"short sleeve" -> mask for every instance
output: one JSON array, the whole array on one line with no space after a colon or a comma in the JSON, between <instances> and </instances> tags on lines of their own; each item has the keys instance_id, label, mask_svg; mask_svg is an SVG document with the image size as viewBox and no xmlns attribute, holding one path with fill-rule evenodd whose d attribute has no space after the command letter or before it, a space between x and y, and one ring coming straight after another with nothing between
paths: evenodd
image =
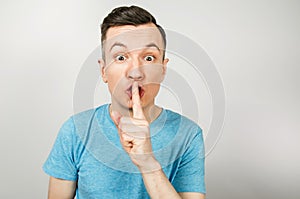
<instances>
[{"instance_id":1,"label":"short sleeve","mask_svg":"<svg viewBox=\"0 0 300 199\"><path fill-rule=\"evenodd\" d=\"M66 180L75 181L77 180L77 170L76 165L74 159L74 150L75 128L74 123L72 118L68 119L62 126L57 136L56 140L52 149L46 161L43 166L44 172L53 177Z\"/></svg>"},{"instance_id":2,"label":"short sleeve","mask_svg":"<svg viewBox=\"0 0 300 199\"><path fill-rule=\"evenodd\" d=\"M203 139L202 134L202 130L199 128L197 128L197 133L194 137L181 159L176 175L172 183L177 192L195 192L206 193L205 182L205 169L204 171L205 163L205 156Z\"/></svg>"}]
</instances>

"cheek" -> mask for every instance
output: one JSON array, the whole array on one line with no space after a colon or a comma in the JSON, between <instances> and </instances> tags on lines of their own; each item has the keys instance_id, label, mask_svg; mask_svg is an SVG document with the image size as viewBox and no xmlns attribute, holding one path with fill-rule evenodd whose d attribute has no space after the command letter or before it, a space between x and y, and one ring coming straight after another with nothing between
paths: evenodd
<instances>
[{"instance_id":1,"label":"cheek","mask_svg":"<svg viewBox=\"0 0 300 199\"><path fill-rule=\"evenodd\" d=\"M111 94L114 94L112 93L116 94L116 91L120 88L120 84L118 80L118 78L117 80L114 76L113 78L110 78L108 82L108 87Z\"/></svg>"},{"instance_id":2,"label":"cheek","mask_svg":"<svg viewBox=\"0 0 300 199\"><path fill-rule=\"evenodd\" d=\"M156 83L150 83L152 84L147 84L147 86L145 86L145 88L147 92L146 92L148 96L153 96L155 97L157 95L160 88L160 85Z\"/></svg>"},{"instance_id":3,"label":"cheek","mask_svg":"<svg viewBox=\"0 0 300 199\"><path fill-rule=\"evenodd\" d=\"M144 67L144 71L146 78L146 84L159 84L163 81L164 77L163 70L163 66L160 64L155 64L151 65L148 65Z\"/></svg>"},{"instance_id":4,"label":"cheek","mask_svg":"<svg viewBox=\"0 0 300 199\"><path fill-rule=\"evenodd\" d=\"M121 82L124 77L123 73L125 72L119 68L113 66L109 66L111 67L107 69L106 74L107 79L109 87L112 88L118 86L119 82Z\"/></svg>"},{"instance_id":5,"label":"cheek","mask_svg":"<svg viewBox=\"0 0 300 199\"><path fill-rule=\"evenodd\" d=\"M108 86L109 90L112 95L117 96L121 94L124 89L126 85L124 76L120 73L116 71L114 72L116 73L110 73L110 75L108 75Z\"/></svg>"}]
</instances>

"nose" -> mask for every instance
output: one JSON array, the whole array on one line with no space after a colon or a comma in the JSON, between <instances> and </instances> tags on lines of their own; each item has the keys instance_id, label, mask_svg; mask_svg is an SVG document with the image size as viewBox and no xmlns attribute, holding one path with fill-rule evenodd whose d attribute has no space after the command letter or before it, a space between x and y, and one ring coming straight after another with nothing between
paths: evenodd
<instances>
[{"instance_id":1,"label":"nose","mask_svg":"<svg viewBox=\"0 0 300 199\"><path fill-rule=\"evenodd\" d=\"M141 64L138 60L132 60L130 64L130 67L128 68L127 77L128 78L135 81L139 81L143 79L144 78L144 74Z\"/></svg>"}]
</instances>

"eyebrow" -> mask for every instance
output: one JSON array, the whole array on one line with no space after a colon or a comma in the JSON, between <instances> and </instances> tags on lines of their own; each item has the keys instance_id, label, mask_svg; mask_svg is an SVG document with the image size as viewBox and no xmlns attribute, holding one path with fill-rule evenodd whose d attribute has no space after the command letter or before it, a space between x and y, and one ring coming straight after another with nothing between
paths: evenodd
<instances>
[{"instance_id":1,"label":"eyebrow","mask_svg":"<svg viewBox=\"0 0 300 199\"><path fill-rule=\"evenodd\" d=\"M114 47L119 47L126 48L128 47L124 44L119 42L114 43L110 48L110 52ZM144 47L150 48L154 47L155 48L160 52L160 48L154 43L150 43L148 44Z\"/></svg>"},{"instance_id":2,"label":"eyebrow","mask_svg":"<svg viewBox=\"0 0 300 199\"><path fill-rule=\"evenodd\" d=\"M124 44L119 42L114 43L111 47L110 50L110 51L115 47L119 46L120 47L126 48L128 47Z\"/></svg>"},{"instance_id":3,"label":"eyebrow","mask_svg":"<svg viewBox=\"0 0 300 199\"><path fill-rule=\"evenodd\" d=\"M145 46L145 47L149 48L154 47L160 52L160 48L154 43L151 43Z\"/></svg>"}]
</instances>

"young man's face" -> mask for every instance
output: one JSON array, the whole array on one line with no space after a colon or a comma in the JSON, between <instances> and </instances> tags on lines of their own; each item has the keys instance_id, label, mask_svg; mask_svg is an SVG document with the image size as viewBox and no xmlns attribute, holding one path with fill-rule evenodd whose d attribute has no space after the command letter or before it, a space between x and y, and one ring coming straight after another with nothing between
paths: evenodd
<instances>
[{"instance_id":1,"label":"young man's face","mask_svg":"<svg viewBox=\"0 0 300 199\"><path fill-rule=\"evenodd\" d=\"M106 39L103 45L105 60L101 60L102 72L102 77L104 82L108 83L108 87L111 94L112 104L115 109L119 109L127 110L132 108L132 100L131 85L136 81L139 85L141 104L143 108L154 106L154 100L160 88L160 84L164 77L168 60L163 58L164 50L164 45L162 37L159 31L155 25L151 23L137 26L128 25L109 28L107 32Z\"/></svg>"}]
</instances>

